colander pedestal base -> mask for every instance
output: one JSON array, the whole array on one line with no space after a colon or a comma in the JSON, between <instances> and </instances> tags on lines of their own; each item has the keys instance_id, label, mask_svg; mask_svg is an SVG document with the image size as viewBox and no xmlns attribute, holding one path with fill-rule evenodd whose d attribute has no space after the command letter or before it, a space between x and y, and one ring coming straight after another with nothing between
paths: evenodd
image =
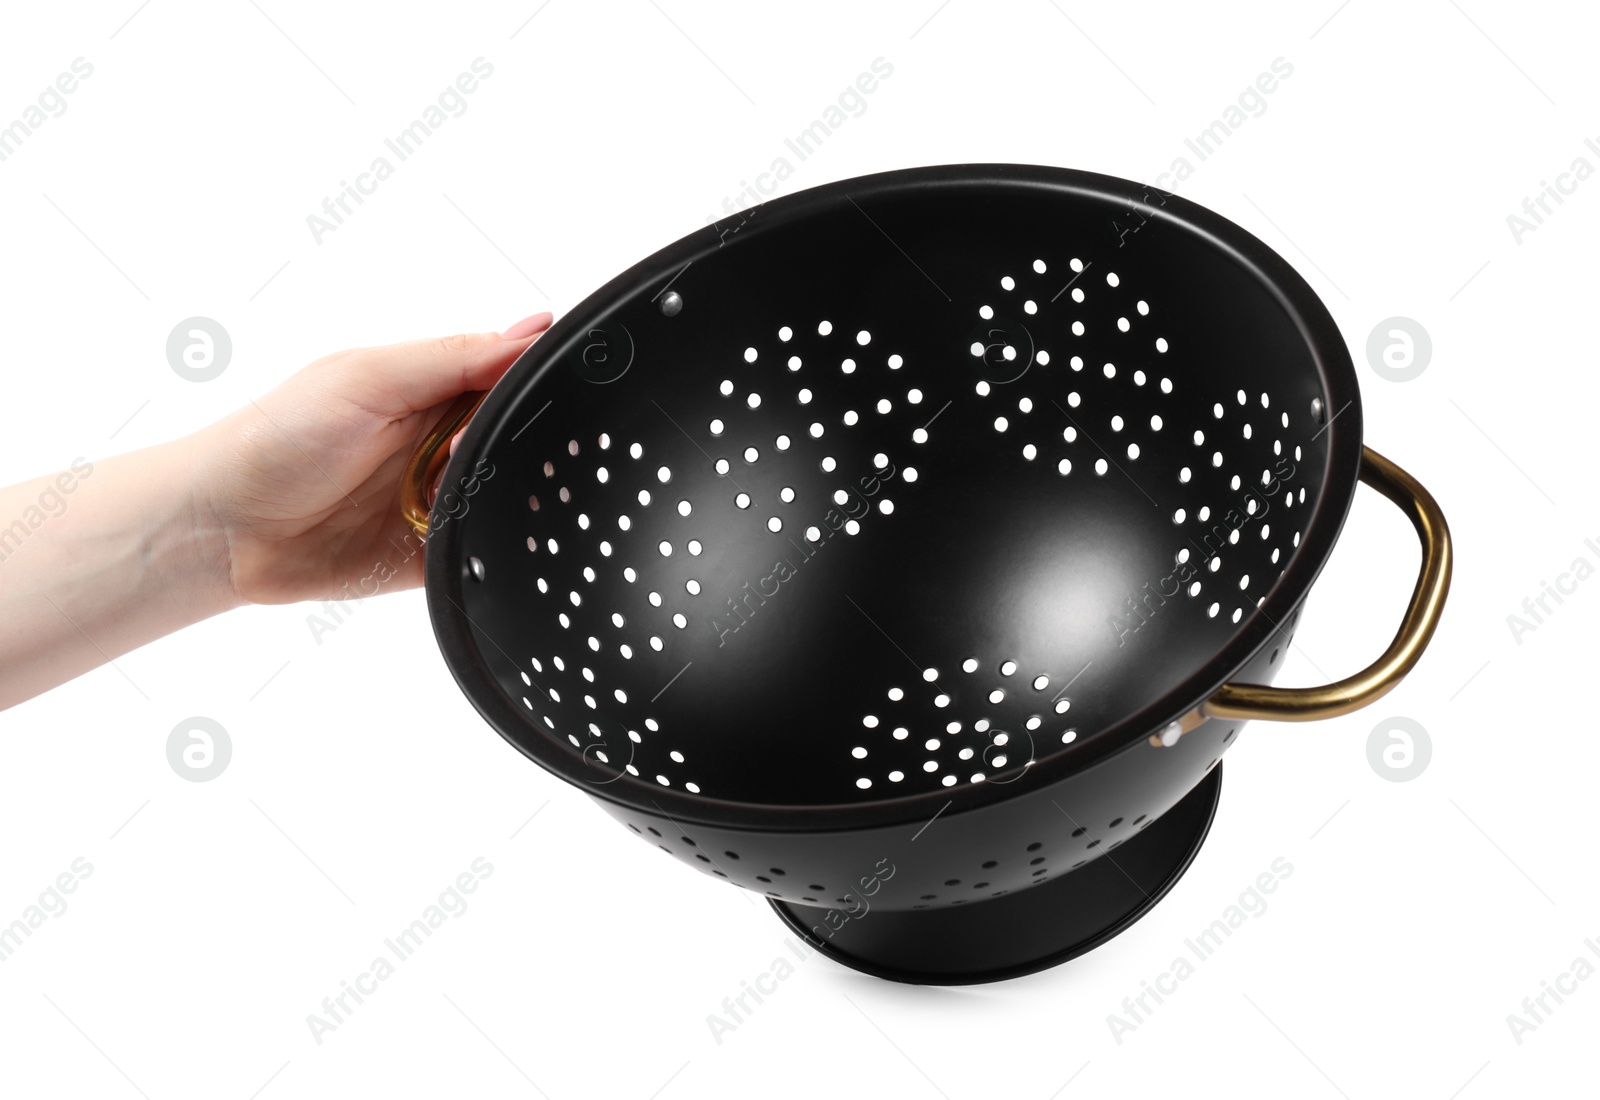
<instances>
[{"instance_id":1,"label":"colander pedestal base","mask_svg":"<svg viewBox=\"0 0 1600 1100\"><path fill-rule=\"evenodd\" d=\"M815 949L847 967L890 980L927 985L977 984L1016 977L1052 967L1095 948L1121 932L1153 908L1189 867L1209 831L1220 792L1221 767L1219 763L1192 792L1165 814L1111 852L1078 870L1021 891L958 907L912 911L873 910L861 919L849 921L828 940L820 940L810 931L814 909L771 899L770 903L785 923Z\"/></svg>"}]
</instances>

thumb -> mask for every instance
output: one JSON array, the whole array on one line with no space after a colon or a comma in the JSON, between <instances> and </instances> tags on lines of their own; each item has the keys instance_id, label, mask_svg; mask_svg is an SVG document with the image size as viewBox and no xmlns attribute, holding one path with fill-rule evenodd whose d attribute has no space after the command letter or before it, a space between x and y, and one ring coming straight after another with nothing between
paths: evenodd
<instances>
[{"instance_id":1,"label":"thumb","mask_svg":"<svg viewBox=\"0 0 1600 1100\"><path fill-rule=\"evenodd\" d=\"M503 335L491 333L465 334L359 350L342 357L337 368L366 399L365 403L374 413L393 418L432 408L463 392L487 390L493 386L512 364L554 320L548 311L519 322Z\"/></svg>"}]
</instances>

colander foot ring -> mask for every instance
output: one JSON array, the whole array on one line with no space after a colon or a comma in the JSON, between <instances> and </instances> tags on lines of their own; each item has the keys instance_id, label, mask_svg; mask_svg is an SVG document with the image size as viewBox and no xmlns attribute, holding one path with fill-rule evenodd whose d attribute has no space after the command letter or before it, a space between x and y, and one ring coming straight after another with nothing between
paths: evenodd
<instances>
[{"instance_id":1,"label":"colander foot ring","mask_svg":"<svg viewBox=\"0 0 1600 1100\"><path fill-rule=\"evenodd\" d=\"M1009 979L1050 968L1100 946L1142 917L1167 893L1189 867L1210 829L1220 792L1221 764L1172 809L1110 853L1075 871L1016 892L957 907L910 911L874 910L843 925L829 940L821 941L810 931L814 908L768 899L783 921L811 947L844 966L888 980L925 985L975 984Z\"/></svg>"}]
</instances>

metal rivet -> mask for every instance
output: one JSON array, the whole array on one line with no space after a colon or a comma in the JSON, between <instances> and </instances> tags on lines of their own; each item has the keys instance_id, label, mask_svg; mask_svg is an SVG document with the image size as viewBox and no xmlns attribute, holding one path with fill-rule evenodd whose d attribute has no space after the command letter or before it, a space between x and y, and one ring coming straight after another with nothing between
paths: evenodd
<instances>
[{"instance_id":1,"label":"metal rivet","mask_svg":"<svg viewBox=\"0 0 1600 1100\"><path fill-rule=\"evenodd\" d=\"M481 582L485 579L486 571L483 562L478 557L474 556L468 558L468 565L471 576L477 581Z\"/></svg>"},{"instance_id":2,"label":"metal rivet","mask_svg":"<svg viewBox=\"0 0 1600 1100\"><path fill-rule=\"evenodd\" d=\"M1312 399L1310 409L1313 422L1319 424L1323 422L1325 408L1324 403L1320 397Z\"/></svg>"},{"instance_id":3,"label":"metal rivet","mask_svg":"<svg viewBox=\"0 0 1600 1100\"><path fill-rule=\"evenodd\" d=\"M1173 721L1162 730L1159 736L1160 743L1165 747L1171 747L1181 738L1183 731L1180 722Z\"/></svg>"},{"instance_id":4,"label":"metal rivet","mask_svg":"<svg viewBox=\"0 0 1600 1100\"><path fill-rule=\"evenodd\" d=\"M669 291L660 299L659 306L661 312L664 316L672 317L680 313L683 307L683 299L677 291Z\"/></svg>"}]
</instances>

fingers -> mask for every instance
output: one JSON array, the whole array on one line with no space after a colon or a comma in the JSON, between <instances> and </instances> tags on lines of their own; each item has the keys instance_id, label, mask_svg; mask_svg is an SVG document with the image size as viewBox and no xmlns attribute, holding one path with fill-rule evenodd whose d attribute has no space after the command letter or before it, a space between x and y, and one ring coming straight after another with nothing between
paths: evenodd
<instances>
[{"instance_id":1,"label":"fingers","mask_svg":"<svg viewBox=\"0 0 1600 1100\"><path fill-rule=\"evenodd\" d=\"M339 358L336 366L342 382L351 388L344 396L360 396L371 411L387 417L396 417L431 408L463 392L489 390L536 337L550 327L553 317L547 311L522 320L502 334L465 334L360 350Z\"/></svg>"},{"instance_id":2,"label":"fingers","mask_svg":"<svg viewBox=\"0 0 1600 1100\"><path fill-rule=\"evenodd\" d=\"M445 469L442 465L427 498L430 508L437 495L445 473ZM449 457L454 457L465 431L463 428L451 437L448 450Z\"/></svg>"}]
</instances>

